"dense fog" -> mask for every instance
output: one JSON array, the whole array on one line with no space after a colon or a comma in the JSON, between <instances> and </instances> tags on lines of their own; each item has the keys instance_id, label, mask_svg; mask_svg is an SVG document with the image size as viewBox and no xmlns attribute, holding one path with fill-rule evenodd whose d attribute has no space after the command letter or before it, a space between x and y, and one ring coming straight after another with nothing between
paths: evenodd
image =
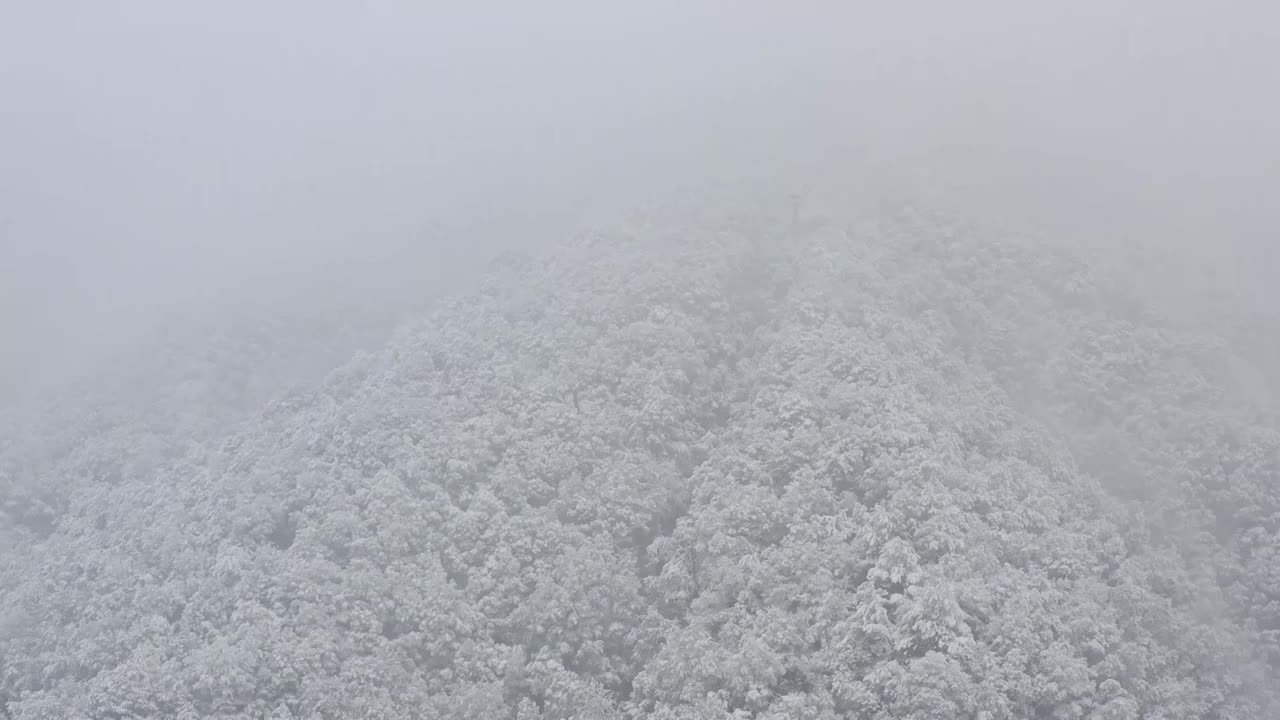
<instances>
[{"instance_id":1,"label":"dense fog","mask_svg":"<svg viewBox=\"0 0 1280 720\"><path fill-rule=\"evenodd\" d=\"M923 184L980 193L994 215L1035 215L1041 227L1079 238L1189 244L1210 255L1245 257L1262 285L1272 271L1279 114L1273 85L1280 18L1271 3L1076 3L1054 8L1018 3L807 3L795 7L662 2L633 7L581 2L488 4L466 9L435 3L114 3L17 1L0 6L0 183L6 384L92 349L177 303L215 304L267 286L304 283L308 293L436 281L503 246L528 245L574 229L593 213L623 211L678 188L755 184L783 196L855 186L862 192L906 192Z\"/></svg>"},{"instance_id":2,"label":"dense fog","mask_svg":"<svg viewBox=\"0 0 1280 720\"><path fill-rule=\"evenodd\" d=\"M0 718L906 718L1274 719L1280 712L1280 207L1280 9L1268 2L542 3L0 1Z\"/></svg>"}]
</instances>

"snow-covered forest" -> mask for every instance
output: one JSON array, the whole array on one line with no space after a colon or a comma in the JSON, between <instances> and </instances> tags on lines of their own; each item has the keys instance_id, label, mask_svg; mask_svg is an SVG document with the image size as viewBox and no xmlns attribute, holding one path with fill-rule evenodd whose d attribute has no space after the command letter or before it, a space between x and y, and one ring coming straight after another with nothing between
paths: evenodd
<instances>
[{"instance_id":1,"label":"snow-covered forest","mask_svg":"<svg viewBox=\"0 0 1280 720\"><path fill-rule=\"evenodd\" d=\"M775 214L716 216L665 209L538 254L508 253L493 262L481 283L309 383L276 378L272 358L331 357L361 345L332 327L254 328L165 340L164 350L97 395L75 393L23 429L15 416L4 434L0 701L8 718L751 718L1272 718L1280 709L1280 432L1269 396L1266 324L1169 318L1124 280L1066 252L909 207L864 223Z\"/></svg>"},{"instance_id":2,"label":"snow-covered forest","mask_svg":"<svg viewBox=\"0 0 1280 720\"><path fill-rule=\"evenodd\" d=\"M817 3L588 2L494 3L0 0L0 720L1275 720L1280 717L1280 138L1280 4L1161 1Z\"/></svg>"}]
</instances>

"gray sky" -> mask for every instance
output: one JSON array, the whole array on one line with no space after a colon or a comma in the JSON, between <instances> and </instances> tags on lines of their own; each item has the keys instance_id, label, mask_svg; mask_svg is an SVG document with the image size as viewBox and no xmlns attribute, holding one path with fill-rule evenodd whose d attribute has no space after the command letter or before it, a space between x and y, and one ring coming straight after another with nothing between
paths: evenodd
<instances>
[{"instance_id":1,"label":"gray sky","mask_svg":"<svg viewBox=\"0 0 1280 720\"><path fill-rule=\"evenodd\" d=\"M327 293L335 282L373 291L380 273L418 260L431 283L498 246L539 241L594 211L630 206L672 185L735 179L811 188L859 163L898 170L926 168L945 181L980 187L995 206L1035 215L1070 232L1169 243L1245 259L1259 279L1273 274L1279 168L1280 13L1265 2L894 3L767 2L523 3L358 2L89 2L2 0L0 9L0 371L13 379L146 325L160 307L217 303L285 281ZM333 275L359 257L363 271Z\"/></svg>"}]
</instances>

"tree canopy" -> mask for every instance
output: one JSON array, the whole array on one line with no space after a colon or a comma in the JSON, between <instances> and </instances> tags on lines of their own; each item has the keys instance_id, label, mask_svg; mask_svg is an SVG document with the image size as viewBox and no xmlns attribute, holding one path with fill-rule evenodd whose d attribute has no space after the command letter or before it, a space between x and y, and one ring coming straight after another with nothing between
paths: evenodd
<instances>
[{"instance_id":1,"label":"tree canopy","mask_svg":"<svg viewBox=\"0 0 1280 720\"><path fill-rule=\"evenodd\" d=\"M203 385L196 371L155 382L159 399L135 411L109 397L48 408L41 425L11 415L0 449L0 711L9 718L812 718L1003 719L1274 718L1280 713L1280 430L1250 368L1260 365L1244 334L1164 316L1117 277L1066 252L924 214L902 213L871 233L813 222L802 229L767 217L641 221L621 232L586 236L549 253L503 256L476 289L399 328L384 348L360 353L310 386L252 391L286 330L209 348L245 368L237 386ZM183 414L194 406L247 408L203 423Z\"/></svg>"}]
</instances>

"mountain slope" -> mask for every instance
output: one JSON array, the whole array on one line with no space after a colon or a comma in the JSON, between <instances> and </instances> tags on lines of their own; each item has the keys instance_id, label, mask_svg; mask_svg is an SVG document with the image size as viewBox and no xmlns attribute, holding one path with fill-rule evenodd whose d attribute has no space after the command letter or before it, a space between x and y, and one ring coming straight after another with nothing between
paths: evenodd
<instances>
[{"instance_id":1,"label":"mountain slope","mask_svg":"<svg viewBox=\"0 0 1280 720\"><path fill-rule=\"evenodd\" d=\"M482 288L400 333L381 353L361 355L316 387L277 400L223 442L202 444L156 475L122 477L103 495L82 491L45 539L26 576L6 580L0 692L9 717L488 717L1273 718L1280 645L1276 432L1262 408L1250 412L1233 392L1241 359L1226 342L1168 324L1109 279L1064 255L924 217L904 217L872 237L824 226L802 232L762 219L639 225L628 235L586 239L545 258L510 256L495 265Z\"/></svg>"}]
</instances>

